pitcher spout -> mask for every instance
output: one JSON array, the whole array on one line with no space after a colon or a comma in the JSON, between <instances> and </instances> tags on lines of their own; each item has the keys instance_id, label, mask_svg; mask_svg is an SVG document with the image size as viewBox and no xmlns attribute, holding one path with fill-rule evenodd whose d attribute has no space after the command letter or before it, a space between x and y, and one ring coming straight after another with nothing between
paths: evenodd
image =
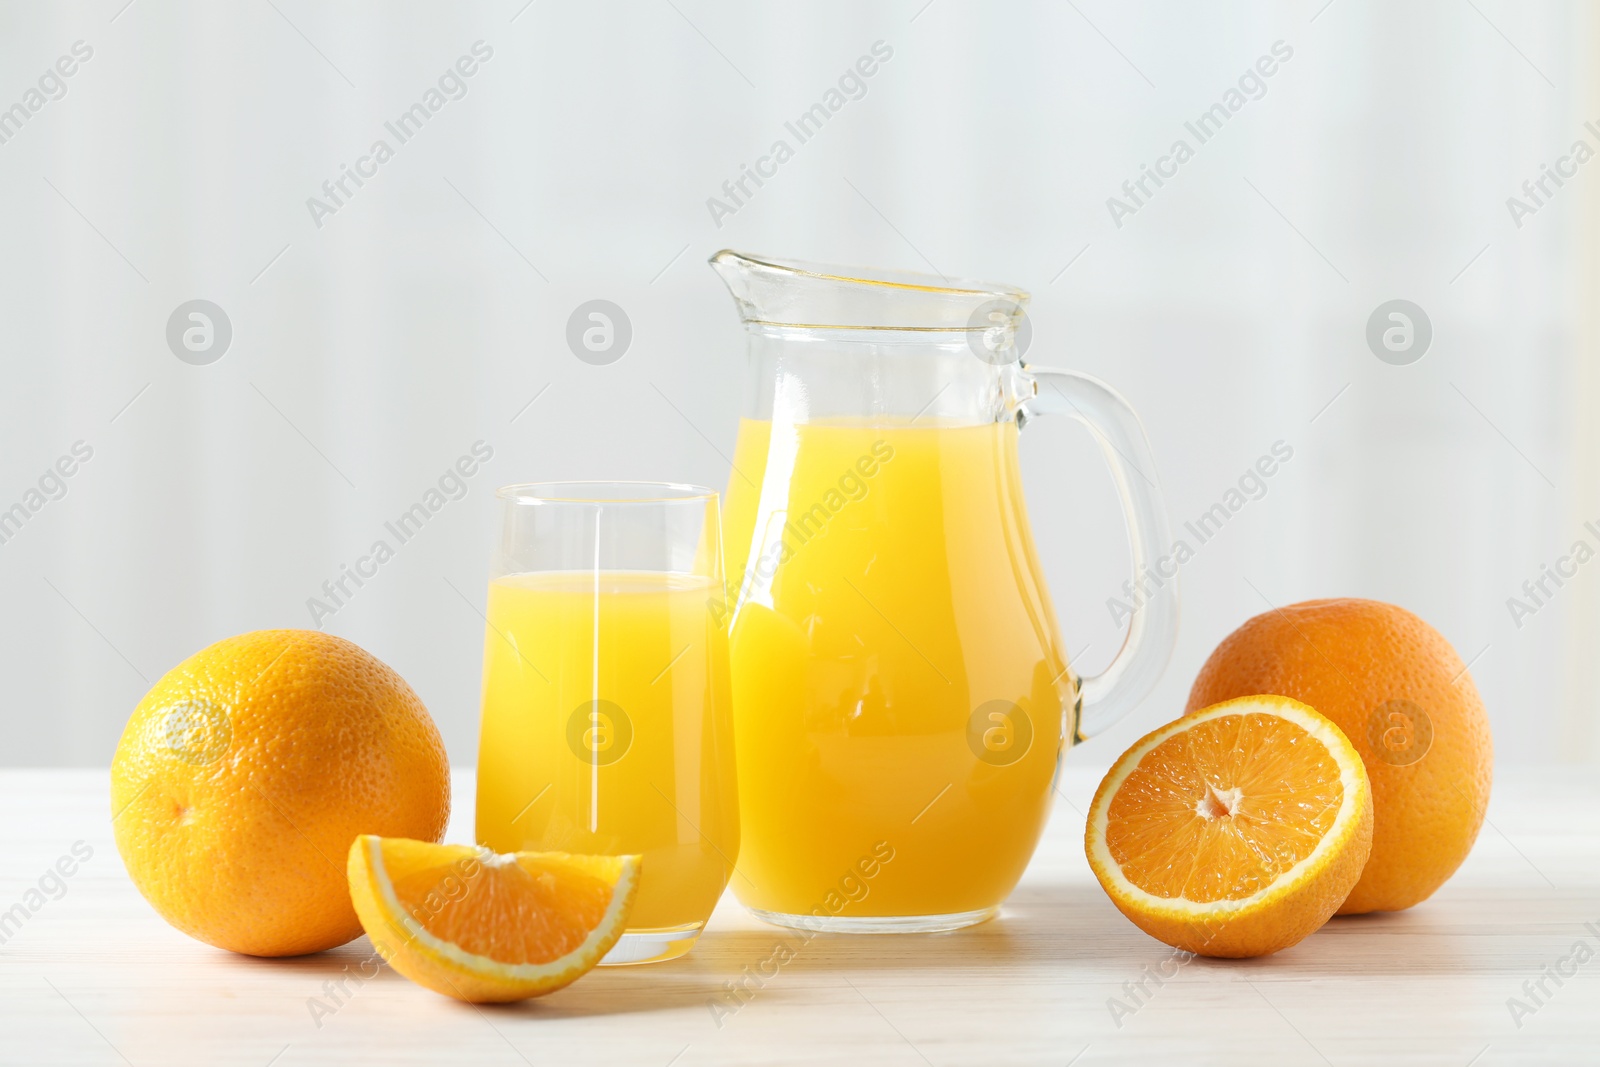
<instances>
[{"instance_id":1,"label":"pitcher spout","mask_svg":"<svg viewBox=\"0 0 1600 1067\"><path fill-rule=\"evenodd\" d=\"M1030 295L1018 286L943 277L938 275L825 265L722 249L708 259L733 296L743 322L749 325L816 329L901 330L961 333L1017 324Z\"/></svg>"}]
</instances>

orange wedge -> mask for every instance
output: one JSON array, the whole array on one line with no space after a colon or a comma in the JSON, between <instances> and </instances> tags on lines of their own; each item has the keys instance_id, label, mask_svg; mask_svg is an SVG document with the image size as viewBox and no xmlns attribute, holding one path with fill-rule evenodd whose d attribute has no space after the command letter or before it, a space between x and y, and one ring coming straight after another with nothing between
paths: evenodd
<instances>
[{"instance_id":1,"label":"orange wedge","mask_svg":"<svg viewBox=\"0 0 1600 1067\"><path fill-rule=\"evenodd\" d=\"M1121 757L1102 781L1087 818L1086 848L1091 868L1114 903L1136 926L1167 944L1204 956L1258 957L1291 946L1321 927L1335 913L1359 879L1371 847L1373 824L1371 788L1360 755L1336 725L1303 703L1281 696L1248 696L1197 710L1145 736Z\"/></svg>"},{"instance_id":2,"label":"orange wedge","mask_svg":"<svg viewBox=\"0 0 1600 1067\"><path fill-rule=\"evenodd\" d=\"M346 870L355 911L375 948L399 973L436 992L471 1002L507 1002L543 995L566 986L592 969L622 935L639 881L640 858L525 852L498 854L482 847L434 844L408 839L361 835L351 845Z\"/></svg>"}]
</instances>

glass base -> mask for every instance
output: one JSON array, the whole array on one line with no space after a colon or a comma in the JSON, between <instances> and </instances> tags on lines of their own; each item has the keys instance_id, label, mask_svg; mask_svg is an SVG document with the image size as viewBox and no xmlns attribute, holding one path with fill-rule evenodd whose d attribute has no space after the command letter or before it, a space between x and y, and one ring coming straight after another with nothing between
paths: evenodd
<instances>
[{"instance_id":1,"label":"glass base","mask_svg":"<svg viewBox=\"0 0 1600 1067\"><path fill-rule=\"evenodd\" d=\"M822 916L773 912L750 908L750 913L765 922L802 931L845 934L937 933L957 930L984 922L998 914L999 906L989 908L955 913L908 916Z\"/></svg>"},{"instance_id":2,"label":"glass base","mask_svg":"<svg viewBox=\"0 0 1600 1067\"><path fill-rule=\"evenodd\" d=\"M599 966L623 966L659 962L674 959L685 954L693 947L703 928L703 922L679 927L627 931L600 961Z\"/></svg>"}]
</instances>

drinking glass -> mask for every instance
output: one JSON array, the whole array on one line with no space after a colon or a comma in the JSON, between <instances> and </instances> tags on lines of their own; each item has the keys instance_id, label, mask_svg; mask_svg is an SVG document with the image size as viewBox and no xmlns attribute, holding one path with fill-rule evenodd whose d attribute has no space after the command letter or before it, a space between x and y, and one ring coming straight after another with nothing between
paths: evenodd
<instances>
[{"instance_id":1,"label":"drinking glass","mask_svg":"<svg viewBox=\"0 0 1600 1067\"><path fill-rule=\"evenodd\" d=\"M642 855L641 881L627 931L603 963L643 963L674 958L690 950L728 881L738 850L738 818L731 727L725 597L718 493L698 486L644 482L515 484L498 490L500 532L488 592L476 824L478 842L496 851L533 850Z\"/></svg>"}]
</instances>

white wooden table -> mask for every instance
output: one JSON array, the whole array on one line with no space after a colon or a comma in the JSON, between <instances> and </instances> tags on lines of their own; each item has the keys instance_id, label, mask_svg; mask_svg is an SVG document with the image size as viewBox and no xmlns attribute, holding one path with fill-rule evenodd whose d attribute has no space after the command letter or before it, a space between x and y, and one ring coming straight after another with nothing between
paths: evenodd
<instances>
[{"instance_id":1,"label":"white wooden table","mask_svg":"<svg viewBox=\"0 0 1600 1067\"><path fill-rule=\"evenodd\" d=\"M1121 918L1092 879L1081 850L1082 815L1099 775L1069 769L1051 827L1023 883L995 922L951 935L815 939L719 1026L713 1010L729 982L768 958L784 931L758 924L727 896L696 949L685 959L643 968L602 969L546 999L484 1009L446 1000L370 963L365 939L320 956L287 960L240 958L191 940L166 926L131 887L111 839L105 771L0 771L5 844L0 849L0 911L21 902L0 948L0 1064L273 1065L384 1063L727 1065L812 1062L896 1065L1174 1063L1475 1065L1600 1063L1600 780L1586 770L1500 774L1487 824L1467 865L1433 899L1407 913L1340 920L1277 958L1241 962L1193 960L1138 1002L1127 994L1146 967L1159 972L1172 953ZM94 850L56 897L27 894L78 840ZM451 840L471 840L471 774L458 771ZM1524 987L1564 959L1574 973L1535 1004ZM1534 1010L1515 1020L1507 1002L1515 996ZM1580 941L1595 955L1580 966L1570 955ZM337 1008L318 1019L311 1004Z\"/></svg>"}]
</instances>

